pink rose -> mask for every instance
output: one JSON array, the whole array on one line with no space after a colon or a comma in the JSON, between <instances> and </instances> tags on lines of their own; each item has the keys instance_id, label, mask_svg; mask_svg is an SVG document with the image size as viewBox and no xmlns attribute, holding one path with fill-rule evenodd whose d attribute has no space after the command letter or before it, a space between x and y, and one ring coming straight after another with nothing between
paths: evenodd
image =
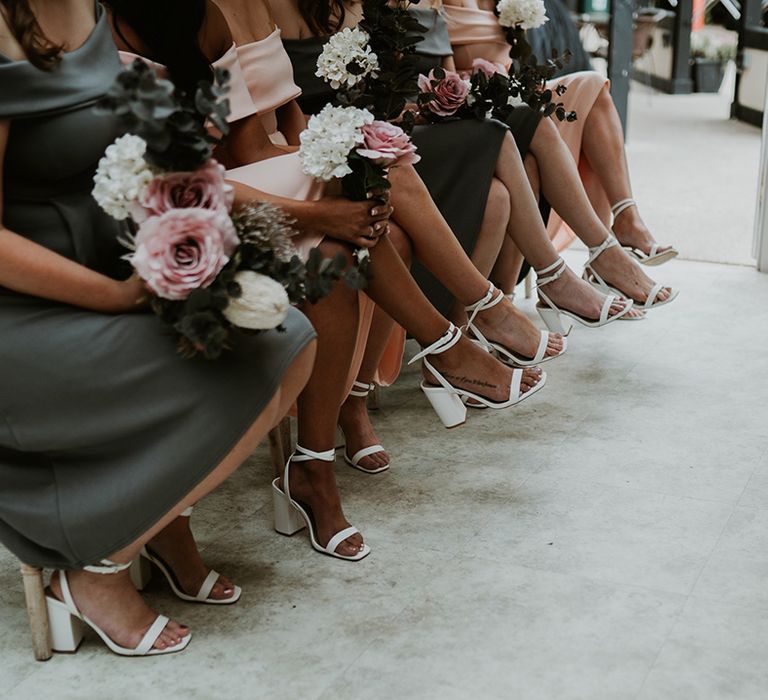
<instances>
[{"instance_id":1,"label":"pink rose","mask_svg":"<svg viewBox=\"0 0 768 700\"><path fill-rule=\"evenodd\" d=\"M158 216L152 216L141 225L135 239L136 249L132 257L133 266L152 292L165 299L184 300L193 290L209 286L228 262L238 245L239 239L229 216L221 212L196 207L183 209L171 209Z\"/></svg>"},{"instance_id":2,"label":"pink rose","mask_svg":"<svg viewBox=\"0 0 768 700\"><path fill-rule=\"evenodd\" d=\"M487 78L491 78L494 74L499 73L503 75L507 75L505 68L500 64L494 63L479 57L473 60L472 65L472 73L474 74L480 72L484 73Z\"/></svg>"},{"instance_id":3,"label":"pink rose","mask_svg":"<svg viewBox=\"0 0 768 700\"><path fill-rule=\"evenodd\" d=\"M229 213L233 200L233 189L224 181L225 169L214 160L209 160L204 166L192 172L177 172L155 177L149 184L141 202L146 212L144 217L137 220L138 223L153 215L160 215L171 209L199 208Z\"/></svg>"},{"instance_id":4,"label":"pink rose","mask_svg":"<svg viewBox=\"0 0 768 700\"><path fill-rule=\"evenodd\" d=\"M418 79L418 85L421 93L434 93L434 97L425 107L438 116L452 116L465 103L470 91L470 85L458 73L451 71L444 71L445 76L439 80L435 78L433 69L428 76L420 75Z\"/></svg>"},{"instance_id":5,"label":"pink rose","mask_svg":"<svg viewBox=\"0 0 768 700\"><path fill-rule=\"evenodd\" d=\"M416 152L416 147L411 141L409 137L399 126L382 121L375 121L361 129L364 137L363 147L356 150L358 154L373 161L377 164L388 167L393 167L399 165L411 165L419 162L420 157Z\"/></svg>"}]
</instances>

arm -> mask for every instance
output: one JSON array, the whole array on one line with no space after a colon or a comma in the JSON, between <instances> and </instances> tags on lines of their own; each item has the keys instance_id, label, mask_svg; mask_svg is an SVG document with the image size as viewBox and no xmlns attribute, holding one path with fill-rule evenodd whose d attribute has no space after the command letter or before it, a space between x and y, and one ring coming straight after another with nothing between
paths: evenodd
<instances>
[{"instance_id":1,"label":"arm","mask_svg":"<svg viewBox=\"0 0 768 700\"><path fill-rule=\"evenodd\" d=\"M456 67L453 55L443 57L442 65L443 69L447 71L451 71L456 72Z\"/></svg>"},{"instance_id":2,"label":"arm","mask_svg":"<svg viewBox=\"0 0 768 700\"><path fill-rule=\"evenodd\" d=\"M277 110L278 129L283 133L289 145L299 146L299 137L302 131L306 130L307 120L296 100L293 100Z\"/></svg>"},{"instance_id":3,"label":"arm","mask_svg":"<svg viewBox=\"0 0 768 700\"><path fill-rule=\"evenodd\" d=\"M295 222L294 226L301 232L313 234L319 233L333 238L351 243L356 246L370 248L377 242L363 236L372 234L378 236L386 232L392 208L388 204L382 204L372 200L354 202L342 196L326 196L316 201L295 200L269 194L235 181L227 181L235 190L235 206L249 203L253 201L265 201L280 207Z\"/></svg>"},{"instance_id":4,"label":"arm","mask_svg":"<svg viewBox=\"0 0 768 700\"><path fill-rule=\"evenodd\" d=\"M110 313L128 312L137 308L145 295L143 283L135 277L123 282L114 280L66 258L9 230L3 225L2 198L3 186L2 171L0 167L0 286L20 293L68 304L95 311ZM0 166L4 160L9 130L9 121L0 120Z\"/></svg>"}]
</instances>

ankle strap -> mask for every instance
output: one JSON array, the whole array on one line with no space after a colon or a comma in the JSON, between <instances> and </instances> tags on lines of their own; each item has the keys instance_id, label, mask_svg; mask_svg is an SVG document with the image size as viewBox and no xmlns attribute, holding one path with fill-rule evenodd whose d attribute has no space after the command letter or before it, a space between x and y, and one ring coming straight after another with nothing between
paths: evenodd
<instances>
[{"instance_id":1,"label":"ankle strap","mask_svg":"<svg viewBox=\"0 0 768 700\"><path fill-rule=\"evenodd\" d=\"M132 561L125 564L119 564L106 559L102 559L99 565L92 565L84 566L83 569L88 572L93 573L108 575L116 574L130 568Z\"/></svg>"},{"instance_id":2,"label":"ankle strap","mask_svg":"<svg viewBox=\"0 0 768 700\"><path fill-rule=\"evenodd\" d=\"M567 268L565 261L559 257L553 264L540 270L536 270L537 278L537 289L558 279L566 272Z\"/></svg>"},{"instance_id":3,"label":"ankle strap","mask_svg":"<svg viewBox=\"0 0 768 700\"><path fill-rule=\"evenodd\" d=\"M501 292L494 299L494 296L498 290L496 288L492 283L489 283L489 288L486 294L478 301L465 307L465 311L472 314L468 323L472 323L479 312L493 307L504 300L505 295Z\"/></svg>"},{"instance_id":4,"label":"ankle strap","mask_svg":"<svg viewBox=\"0 0 768 700\"><path fill-rule=\"evenodd\" d=\"M441 354L454 346L461 339L462 335L461 331L452 322L446 333L433 343L412 357L408 364L412 364L417 361L431 355Z\"/></svg>"},{"instance_id":5,"label":"ankle strap","mask_svg":"<svg viewBox=\"0 0 768 700\"><path fill-rule=\"evenodd\" d=\"M305 448L297 444L293 455L291 456L290 461L299 462L317 460L331 462L335 461L335 449L331 449L323 452L315 452Z\"/></svg>"},{"instance_id":6,"label":"ankle strap","mask_svg":"<svg viewBox=\"0 0 768 700\"><path fill-rule=\"evenodd\" d=\"M613 216L614 220L624 211L629 208L633 206L638 206L635 200L631 198L627 198L615 203L611 208L611 212Z\"/></svg>"},{"instance_id":7,"label":"ankle strap","mask_svg":"<svg viewBox=\"0 0 768 700\"><path fill-rule=\"evenodd\" d=\"M593 248L589 248L589 258L585 264L585 268L590 267L593 262L608 249L619 244L618 242L613 236L609 235L600 245Z\"/></svg>"},{"instance_id":8,"label":"ankle strap","mask_svg":"<svg viewBox=\"0 0 768 700\"><path fill-rule=\"evenodd\" d=\"M373 383L364 383L357 380L353 382L353 389L349 391L349 395L357 397L366 397L375 389L376 385Z\"/></svg>"}]
</instances>

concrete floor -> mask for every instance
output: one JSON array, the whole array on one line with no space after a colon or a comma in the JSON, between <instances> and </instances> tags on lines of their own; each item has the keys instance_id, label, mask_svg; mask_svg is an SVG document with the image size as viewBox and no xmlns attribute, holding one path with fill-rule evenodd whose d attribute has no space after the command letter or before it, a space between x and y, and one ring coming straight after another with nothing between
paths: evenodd
<instances>
[{"instance_id":1,"label":"concrete floor","mask_svg":"<svg viewBox=\"0 0 768 700\"><path fill-rule=\"evenodd\" d=\"M574 330L568 355L551 365L548 387L529 402L505 412L474 412L465 427L444 431L416 387L415 369L407 369L398 385L385 391L375 421L393 457L393 470L374 478L338 465L347 513L374 549L371 557L355 565L314 554L303 534L287 540L272 532L268 458L263 450L229 482L198 506L193 523L208 562L233 577L245 590L242 601L231 609L183 605L157 580L148 589L151 603L194 627L196 637L185 653L161 659L124 660L112 656L91 635L75 656L58 656L43 665L32 661L16 561L0 549L0 699L151 700L158 698L293 698L333 700L430 699L547 700L764 700L768 695L768 586L768 411L765 406L768 377L768 277L748 267L677 261L657 269L658 278L683 290L678 300L641 323L621 323L599 331ZM668 195L647 172L639 188L659 195L647 198L649 219ZM706 230L724 249L743 229ZM719 139L741 138L741 125L717 124ZM584 254L569 250L568 260L578 264ZM712 178L698 172L703 188ZM751 203L743 191L739 207Z\"/></svg>"}]
</instances>

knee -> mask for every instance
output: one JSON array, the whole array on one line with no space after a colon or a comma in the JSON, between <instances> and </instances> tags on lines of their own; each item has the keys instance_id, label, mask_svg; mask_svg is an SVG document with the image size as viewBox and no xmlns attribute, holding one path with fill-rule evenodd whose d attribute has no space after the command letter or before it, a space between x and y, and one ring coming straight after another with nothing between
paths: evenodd
<instances>
[{"instance_id":1,"label":"knee","mask_svg":"<svg viewBox=\"0 0 768 700\"><path fill-rule=\"evenodd\" d=\"M511 209L510 194L505 185L498 178L492 178L486 205L486 217L492 216L495 221L503 221L505 224L505 229L511 213Z\"/></svg>"},{"instance_id":2,"label":"knee","mask_svg":"<svg viewBox=\"0 0 768 700\"><path fill-rule=\"evenodd\" d=\"M323 257L330 258L334 258L341 254L348 265L352 265L353 259L354 251L351 245L343 241L329 238L325 238L320 243L318 247Z\"/></svg>"},{"instance_id":3,"label":"knee","mask_svg":"<svg viewBox=\"0 0 768 700\"><path fill-rule=\"evenodd\" d=\"M524 161L525 171L534 194L538 200L540 193L541 185L540 174L537 160L532 154L528 154Z\"/></svg>"},{"instance_id":4,"label":"knee","mask_svg":"<svg viewBox=\"0 0 768 700\"><path fill-rule=\"evenodd\" d=\"M539 122L531 142L531 149L536 150L543 148L549 148L557 139L561 138L557 127L551 118L542 118Z\"/></svg>"}]
</instances>

